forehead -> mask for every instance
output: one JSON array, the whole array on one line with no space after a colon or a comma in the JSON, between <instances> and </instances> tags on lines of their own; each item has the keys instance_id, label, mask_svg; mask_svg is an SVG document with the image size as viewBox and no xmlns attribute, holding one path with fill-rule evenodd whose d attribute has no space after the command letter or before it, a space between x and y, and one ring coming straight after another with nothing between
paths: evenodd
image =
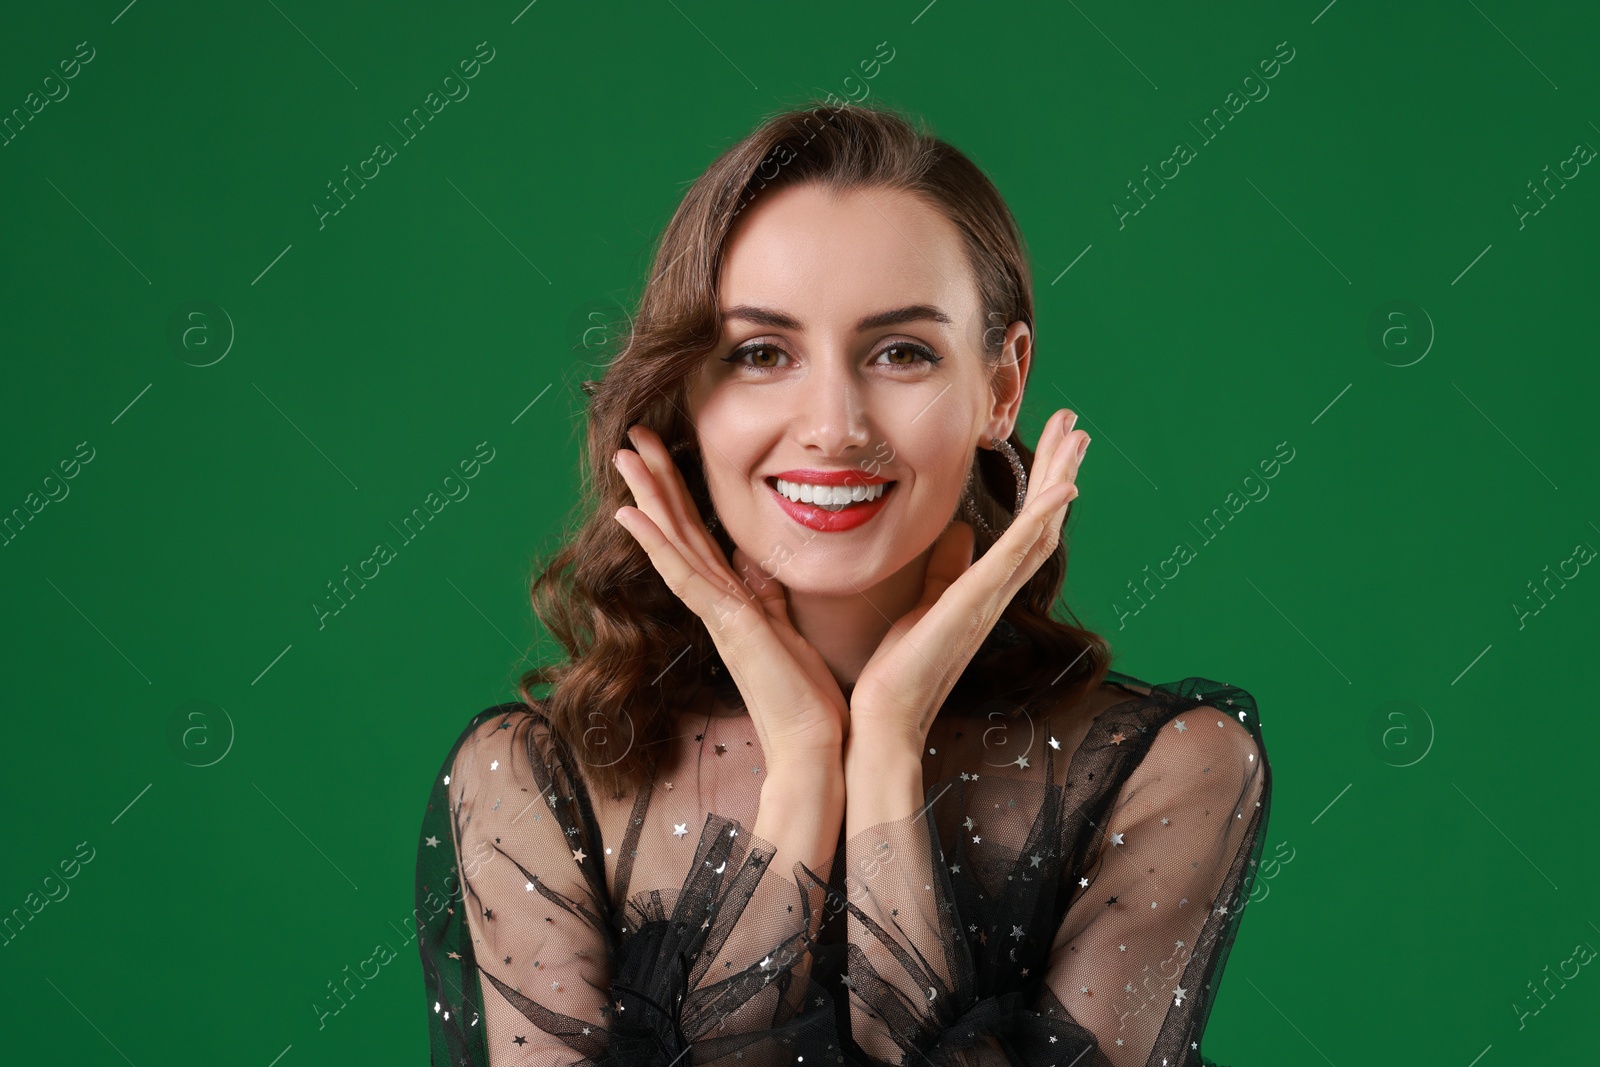
<instances>
[{"instance_id":1,"label":"forehead","mask_svg":"<svg viewBox=\"0 0 1600 1067\"><path fill-rule=\"evenodd\" d=\"M781 189L742 214L729 239L720 282L721 305L757 304L781 309L799 317L804 325L835 325L884 308L929 302L947 310L957 325L971 318L977 306L976 287L957 227L940 210L914 194L882 187L834 192L814 183Z\"/></svg>"}]
</instances>

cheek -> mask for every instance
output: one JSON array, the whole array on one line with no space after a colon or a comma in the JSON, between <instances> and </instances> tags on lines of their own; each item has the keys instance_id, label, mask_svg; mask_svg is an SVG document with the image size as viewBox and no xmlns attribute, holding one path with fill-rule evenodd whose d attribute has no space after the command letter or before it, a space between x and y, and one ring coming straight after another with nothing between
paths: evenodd
<instances>
[{"instance_id":1,"label":"cheek","mask_svg":"<svg viewBox=\"0 0 1600 1067\"><path fill-rule=\"evenodd\" d=\"M974 458L964 447L962 443L944 439L924 443L922 456L914 463L918 478L925 492L938 497L953 499L959 496L963 488Z\"/></svg>"}]
</instances>

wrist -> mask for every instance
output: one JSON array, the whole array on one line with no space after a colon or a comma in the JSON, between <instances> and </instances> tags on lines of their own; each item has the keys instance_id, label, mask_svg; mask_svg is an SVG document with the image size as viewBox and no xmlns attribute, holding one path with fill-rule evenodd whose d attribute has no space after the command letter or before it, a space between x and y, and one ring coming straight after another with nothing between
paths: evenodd
<instances>
[{"instance_id":1,"label":"wrist","mask_svg":"<svg viewBox=\"0 0 1600 1067\"><path fill-rule=\"evenodd\" d=\"M867 744L853 749L853 758L847 758L845 774L846 812L846 831L849 836L879 824L898 821L914 814L923 804L923 777L920 757L914 752L905 750L887 750Z\"/></svg>"},{"instance_id":2,"label":"wrist","mask_svg":"<svg viewBox=\"0 0 1600 1067\"><path fill-rule=\"evenodd\" d=\"M914 767L920 776L924 738L908 736L904 731L889 729L875 729L868 724L860 724L857 719L843 747L843 763L848 778L853 771L865 775L877 774L881 769L904 776Z\"/></svg>"},{"instance_id":3,"label":"wrist","mask_svg":"<svg viewBox=\"0 0 1600 1067\"><path fill-rule=\"evenodd\" d=\"M761 788L761 797L764 805L771 803L786 803L794 800L817 796L836 797L843 795L845 780L842 762L838 754L818 755L792 755L782 760L770 762L765 772Z\"/></svg>"}]
</instances>

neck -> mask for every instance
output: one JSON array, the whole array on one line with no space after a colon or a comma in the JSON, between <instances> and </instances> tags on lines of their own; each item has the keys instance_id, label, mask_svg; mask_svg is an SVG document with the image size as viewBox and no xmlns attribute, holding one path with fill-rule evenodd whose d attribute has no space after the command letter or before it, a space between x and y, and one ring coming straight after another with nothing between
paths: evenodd
<instances>
[{"instance_id":1,"label":"neck","mask_svg":"<svg viewBox=\"0 0 1600 1067\"><path fill-rule=\"evenodd\" d=\"M788 590L789 617L798 633L815 648L848 698L862 671L893 624L913 608L922 596L929 553L925 551L900 570L871 587L838 595Z\"/></svg>"}]
</instances>

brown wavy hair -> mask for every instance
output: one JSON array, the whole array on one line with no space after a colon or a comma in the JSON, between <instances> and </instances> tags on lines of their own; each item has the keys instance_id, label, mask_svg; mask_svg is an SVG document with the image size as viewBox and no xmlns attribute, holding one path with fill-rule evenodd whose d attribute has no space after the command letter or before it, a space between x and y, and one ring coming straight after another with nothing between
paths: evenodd
<instances>
[{"instance_id":1,"label":"brown wavy hair","mask_svg":"<svg viewBox=\"0 0 1600 1067\"><path fill-rule=\"evenodd\" d=\"M821 183L835 190L874 187L908 191L943 211L961 231L986 323L982 355L992 371L1000 362L1007 325L1018 320L1035 326L1030 268L1019 228L996 188L969 158L928 131L924 123L882 106L812 106L775 113L721 154L689 188L662 235L634 315L618 327L603 380L582 383L589 400L584 486L568 525L577 535L557 551L530 584L534 611L569 654L569 661L524 672L518 688L521 699L547 716L558 736L585 765L592 780L618 794L644 786L673 731L673 713L694 705L705 686L726 694L729 676L702 621L670 591L640 546L612 515L633 496L611 460L631 424L643 422L662 436L702 516L714 514L698 458L695 429L686 416L689 382L720 339L719 276L736 215L763 196L801 183ZM958 693L1024 707L1044 690L1073 703L1096 687L1111 665L1110 646L1097 634L1051 617L1066 571L1065 538L1017 593L946 701L954 707ZM975 451L972 492L980 516L996 530L1010 522L1017 486L1011 467L995 449ZM1014 431L1009 441L1030 468L1034 454ZM712 535L729 559L734 545L719 524ZM978 555L994 541L976 525ZM546 683L554 688L541 700L530 690Z\"/></svg>"}]
</instances>

